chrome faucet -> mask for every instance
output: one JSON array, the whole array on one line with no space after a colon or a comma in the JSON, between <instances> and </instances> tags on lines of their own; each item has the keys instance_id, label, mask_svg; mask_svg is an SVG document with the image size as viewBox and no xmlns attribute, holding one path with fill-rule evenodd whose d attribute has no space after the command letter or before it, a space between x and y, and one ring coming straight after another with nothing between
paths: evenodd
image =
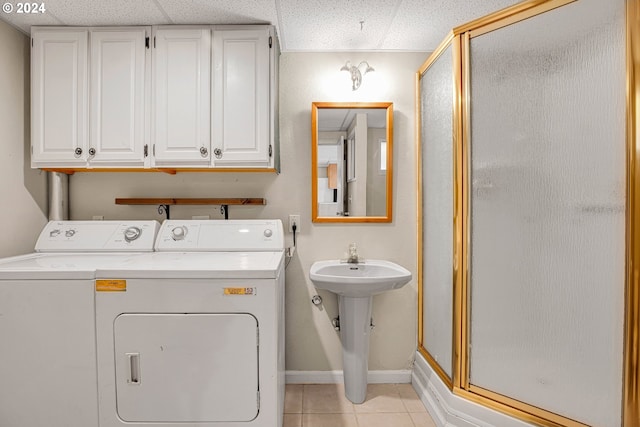
<instances>
[{"instance_id":1,"label":"chrome faucet","mask_svg":"<svg viewBox=\"0 0 640 427\"><path fill-rule=\"evenodd\" d=\"M357 252L357 248L355 243L350 243L349 248L349 253L347 261L349 263L357 263L359 262L359 258Z\"/></svg>"}]
</instances>

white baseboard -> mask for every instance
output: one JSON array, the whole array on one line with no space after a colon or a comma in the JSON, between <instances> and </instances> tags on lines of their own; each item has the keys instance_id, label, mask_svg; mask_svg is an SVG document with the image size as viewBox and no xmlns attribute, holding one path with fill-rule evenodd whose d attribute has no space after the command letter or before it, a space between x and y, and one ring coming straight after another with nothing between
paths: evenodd
<instances>
[{"instance_id":1,"label":"white baseboard","mask_svg":"<svg viewBox=\"0 0 640 427\"><path fill-rule=\"evenodd\" d=\"M412 384L421 400L436 423L438 427L531 427L532 425L462 398L453 394L443 382L420 353L416 351L416 358L412 378Z\"/></svg>"},{"instance_id":2,"label":"white baseboard","mask_svg":"<svg viewBox=\"0 0 640 427\"><path fill-rule=\"evenodd\" d=\"M343 383L343 371L286 371L285 376L285 380L287 384L334 384ZM368 371L368 383L412 383L412 374L411 370L382 370L378 371Z\"/></svg>"}]
</instances>

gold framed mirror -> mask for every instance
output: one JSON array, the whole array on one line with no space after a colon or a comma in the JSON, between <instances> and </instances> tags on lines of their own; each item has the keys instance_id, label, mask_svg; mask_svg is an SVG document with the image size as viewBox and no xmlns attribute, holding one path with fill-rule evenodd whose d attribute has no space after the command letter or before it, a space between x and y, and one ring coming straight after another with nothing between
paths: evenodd
<instances>
[{"instance_id":1,"label":"gold framed mirror","mask_svg":"<svg viewBox=\"0 0 640 427\"><path fill-rule=\"evenodd\" d=\"M393 104L389 102L359 102L355 103L313 102L311 114L312 130L312 221L320 223L392 222L393 142Z\"/></svg>"}]
</instances>

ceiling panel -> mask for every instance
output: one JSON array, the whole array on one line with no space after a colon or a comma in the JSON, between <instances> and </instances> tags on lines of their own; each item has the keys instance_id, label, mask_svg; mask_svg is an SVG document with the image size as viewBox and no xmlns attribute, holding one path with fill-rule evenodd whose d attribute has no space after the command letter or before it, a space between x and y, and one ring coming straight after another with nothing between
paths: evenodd
<instances>
[{"instance_id":1,"label":"ceiling panel","mask_svg":"<svg viewBox=\"0 0 640 427\"><path fill-rule=\"evenodd\" d=\"M33 25L63 25L63 23L52 14L48 9L46 13L40 14L19 14L14 11L11 13L0 13L0 19L5 21L27 34L30 34L30 27Z\"/></svg>"},{"instance_id":2,"label":"ceiling panel","mask_svg":"<svg viewBox=\"0 0 640 427\"><path fill-rule=\"evenodd\" d=\"M514 4L519 0L153 0L46 0L47 13L30 15L13 13L0 13L0 18L28 33L31 25L142 25L167 24L274 24L279 34L282 51L433 51L453 27ZM14 0L3 0L10 3L15 4Z\"/></svg>"},{"instance_id":3,"label":"ceiling panel","mask_svg":"<svg viewBox=\"0 0 640 427\"><path fill-rule=\"evenodd\" d=\"M188 1L166 0L156 0L175 24L188 24L192 23L211 24L277 24L276 0L192 0Z\"/></svg>"},{"instance_id":4,"label":"ceiling panel","mask_svg":"<svg viewBox=\"0 0 640 427\"><path fill-rule=\"evenodd\" d=\"M434 50L453 28L496 11L520 2L520 0L468 0L462 1L440 0L403 0L402 6L399 10L380 48L384 50Z\"/></svg>"},{"instance_id":5,"label":"ceiling panel","mask_svg":"<svg viewBox=\"0 0 640 427\"><path fill-rule=\"evenodd\" d=\"M330 51L377 50L391 24L398 8L403 0L354 0L350 1L338 0L279 0L280 6L280 24L283 33L282 48L286 51Z\"/></svg>"},{"instance_id":6,"label":"ceiling panel","mask_svg":"<svg viewBox=\"0 0 640 427\"><path fill-rule=\"evenodd\" d=\"M46 0L46 8L63 23L62 25L90 26L111 25L145 25L169 23L162 11L153 0L68 0Z\"/></svg>"}]
</instances>

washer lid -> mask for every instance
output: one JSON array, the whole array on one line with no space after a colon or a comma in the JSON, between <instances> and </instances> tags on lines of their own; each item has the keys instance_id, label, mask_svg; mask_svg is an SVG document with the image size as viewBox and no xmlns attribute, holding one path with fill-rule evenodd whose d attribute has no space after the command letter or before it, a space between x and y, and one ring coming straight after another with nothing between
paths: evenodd
<instances>
[{"instance_id":1,"label":"washer lid","mask_svg":"<svg viewBox=\"0 0 640 427\"><path fill-rule=\"evenodd\" d=\"M166 252L156 252L143 255L130 264L116 264L111 267L98 268L96 272L96 278L140 278L163 279L200 278L206 279L229 278L260 278L271 279L279 277L285 256L283 251L263 252Z\"/></svg>"},{"instance_id":2,"label":"washer lid","mask_svg":"<svg viewBox=\"0 0 640 427\"><path fill-rule=\"evenodd\" d=\"M104 268L118 264L127 265L135 264L134 259L142 255L141 253L35 253L27 255L0 259L0 280L35 280L94 279L96 267L100 266Z\"/></svg>"},{"instance_id":3,"label":"washer lid","mask_svg":"<svg viewBox=\"0 0 640 427\"><path fill-rule=\"evenodd\" d=\"M84 251L99 252L148 252L152 251L157 232L161 224L155 221L50 221L43 229L35 246L36 252L80 252Z\"/></svg>"}]
</instances>

